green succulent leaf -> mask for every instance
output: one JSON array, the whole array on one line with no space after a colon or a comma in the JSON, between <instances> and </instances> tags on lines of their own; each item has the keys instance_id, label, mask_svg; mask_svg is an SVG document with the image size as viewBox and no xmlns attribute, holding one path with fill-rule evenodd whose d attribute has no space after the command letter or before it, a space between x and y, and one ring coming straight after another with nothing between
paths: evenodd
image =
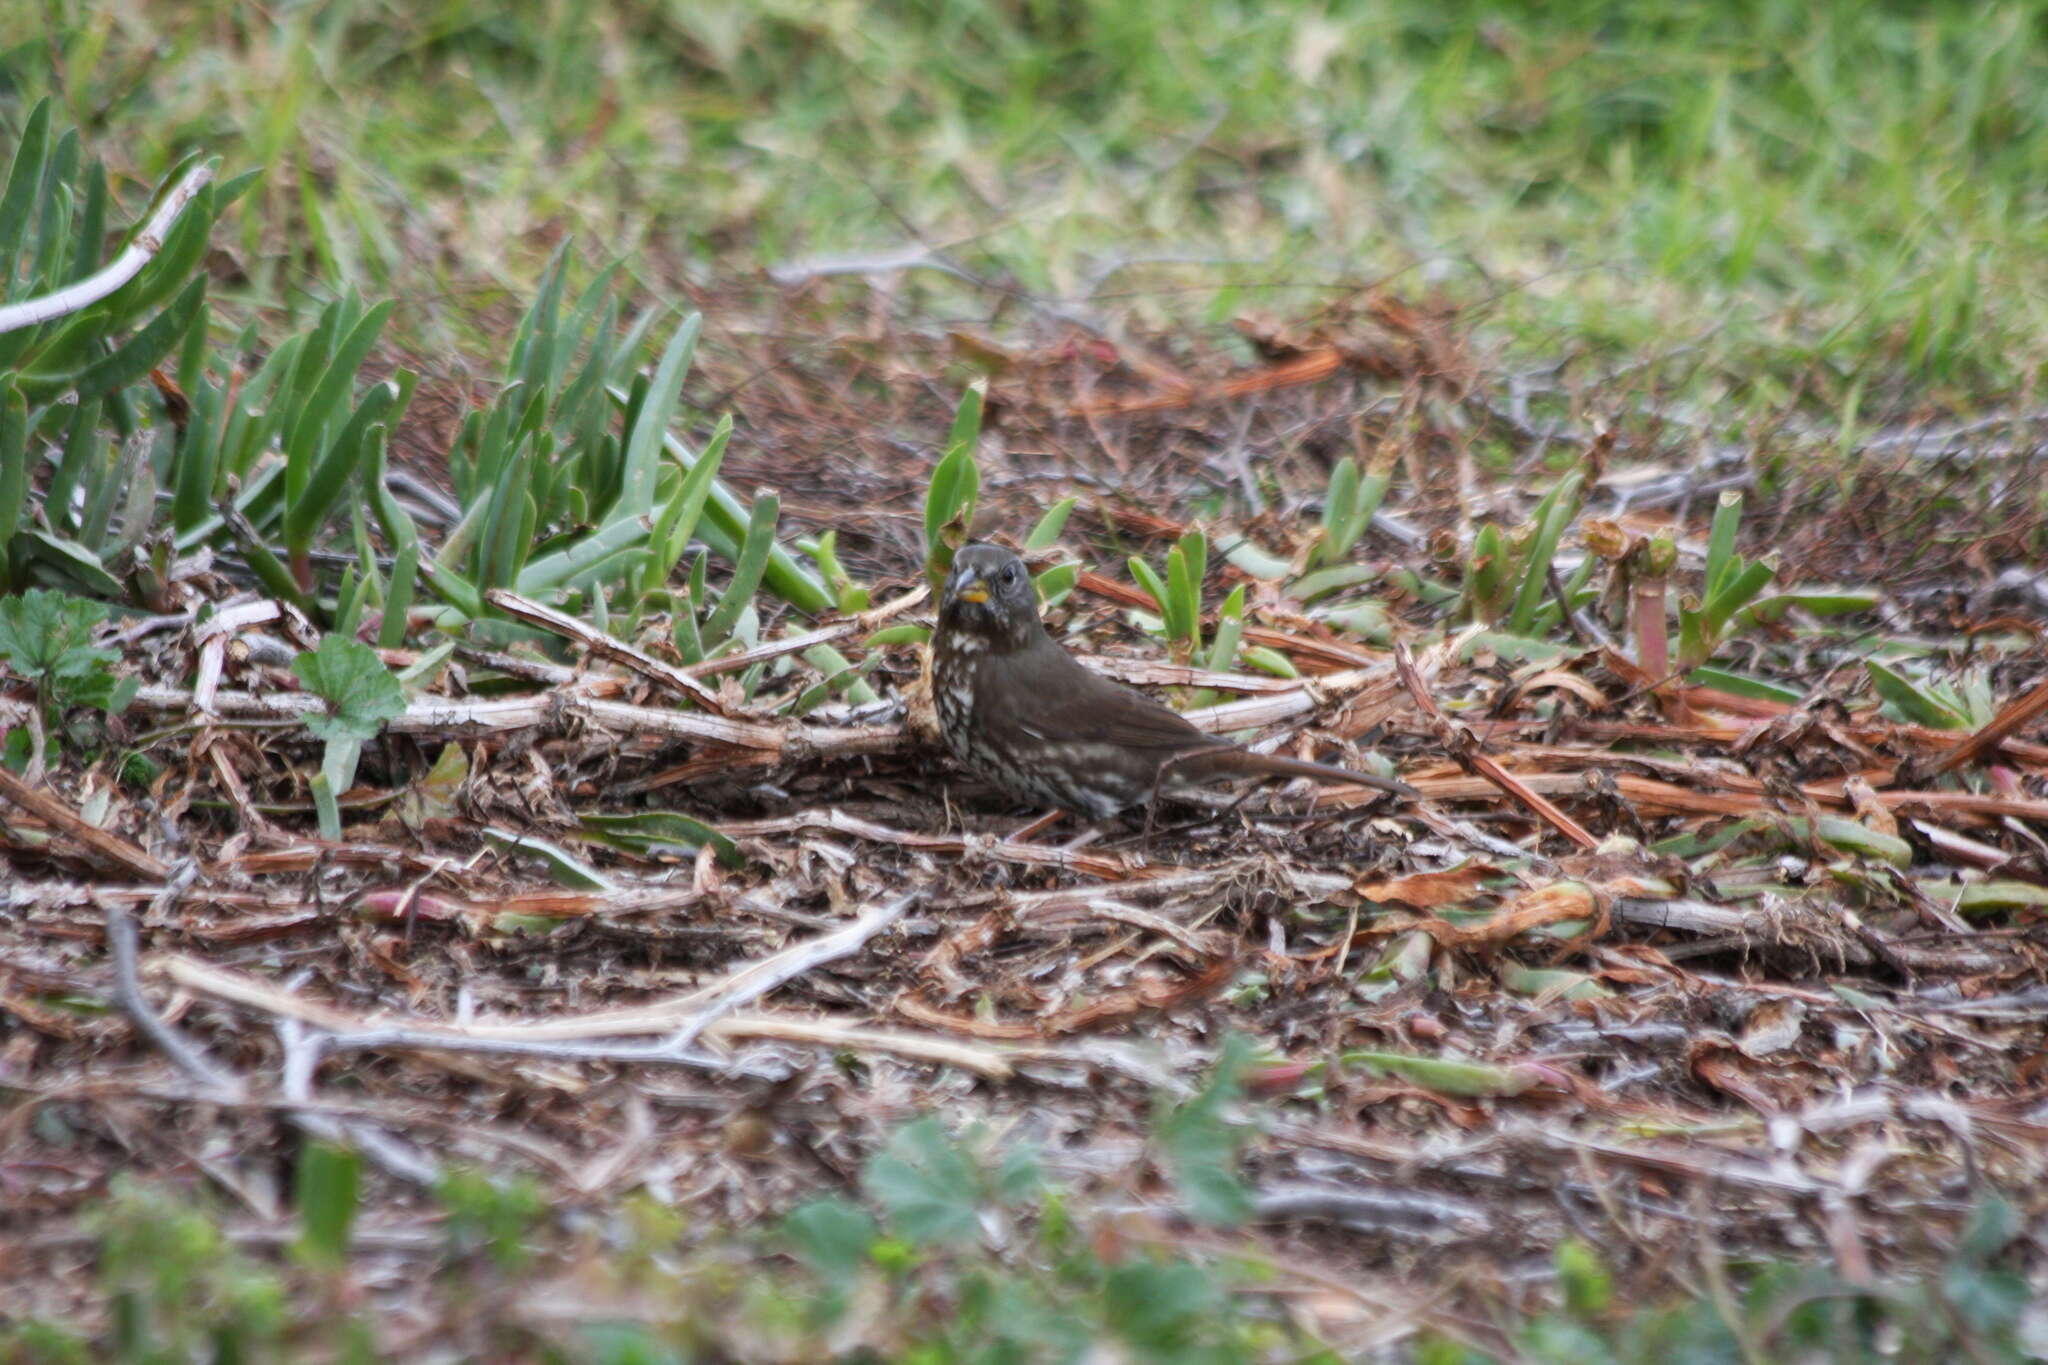
<instances>
[{"instance_id":1,"label":"green succulent leaf","mask_svg":"<svg viewBox=\"0 0 2048 1365\"><path fill-rule=\"evenodd\" d=\"M80 371L73 386L81 400L102 397L141 379L169 354L198 316L206 289L205 276L195 277L173 303L114 352Z\"/></svg>"},{"instance_id":2,"label":"green succulent leaf","mask_svg":"<svg viewBox=\"0 0 2048 1365\"><path fill-rule=\"evenodd\" d=\"M1040 518L1026 538L1023 549L1028 553L1048 549L1057 542L1072 512L1078 504L1079 498L1071 496L1059 501Z\"/></svg>"},{"instance_id":3,"label":"green succulent leaf","mask_svg":"<svg viewBox=\"0 0 2048 1365\"><path fill-rule=\"evenodd\" d=\"M950 571L953 554L966 542L971 530L979 494L979 474L975 456L979 441L987 381L979 379L964 391L942 457L934 468L927 494L925 513L926 572L935 592Z\"/></svg>"},{"instance_id":4,"label":"green succulent leaf","mask_svg":"<svg viewBox=\"0 0 2048 1365\"><path fill-rule=\"evenodd\" d=\"M592 812L579 815L579 824L586 838L624 851L645 855L664 850L693 851L709 844L720 862L735 869L746 864L732 839L705 823L677 812L654 810L617 814Z\"/></svg>"}]
</instances>

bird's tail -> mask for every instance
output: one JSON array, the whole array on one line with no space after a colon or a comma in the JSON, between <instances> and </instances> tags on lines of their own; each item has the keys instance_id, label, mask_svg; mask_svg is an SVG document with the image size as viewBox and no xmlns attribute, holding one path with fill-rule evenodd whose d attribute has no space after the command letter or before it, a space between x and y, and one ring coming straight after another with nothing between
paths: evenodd
<instances>
[{"instance_id":1,"label":"bird's tail","mask_svg":"<svg viewBox=\"0 0 2048 1365\"><path fill-rule=\"evenodd\" d=\"M1271 776L1304 777L1326 783L1347 783L1367 786L1412 800L1419 798L1421 792L1404 782L1339 767L1264 753L1233 746L1209 751L1195 751L1170 761L1171 770L1163 775L1170 782L1176 779L1191 781L1232 776Z\"/></svg>"}]
</instances>

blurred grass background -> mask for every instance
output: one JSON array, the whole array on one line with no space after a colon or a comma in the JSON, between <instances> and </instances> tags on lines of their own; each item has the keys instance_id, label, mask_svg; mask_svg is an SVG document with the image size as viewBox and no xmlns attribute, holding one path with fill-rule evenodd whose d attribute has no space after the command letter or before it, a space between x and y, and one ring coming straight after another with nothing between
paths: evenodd
<instances>
[{"instance_id":1,"label":"blurred grass background","mask_svg":"<svg viewBox=\"0 0 2048 1365\"><path fill-rule=\"evenodd\" d=\"M304 316L347 284L403 300L394 330L417 349L460 351L505 328L563 235L592 261L621 257L650 296L672 298L808 257L932 244L975 273L1064 309L1164 326L1211 324L1255 308L1296 319L1371 281L1456 304L1512 358L1659 368L1664 400L1705 404L1731 423L1796 405L1971 409L2032 399L2048 332L2048 4L1822 5L1780 0L1642 6L1599 0L1473 5L1440 0L1142 6L1115 0L801 0L279 3L5 0L0 35L0 128L11 137L33 98L53 91L136 202L179 155L198 149L266 174L219 245L215 281L252 306ZM948 276L920 272L900 297L934 319L987 315L1000 300Z\"/></svg>"}]
</instances>

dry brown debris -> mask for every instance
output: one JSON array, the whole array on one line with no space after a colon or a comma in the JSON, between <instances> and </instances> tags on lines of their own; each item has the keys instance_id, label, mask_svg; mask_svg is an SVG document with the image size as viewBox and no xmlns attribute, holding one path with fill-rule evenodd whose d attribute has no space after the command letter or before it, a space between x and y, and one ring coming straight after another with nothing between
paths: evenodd
<instances>
[{"instance_id":1,"label":"dry brown debris","mask_svg":"<svg viewBox=\"0 0 2048 1365\"><path fill-rule=\"evenodd\" d=\"M1085 574L1062 623L1128 677L1241 692L1210 723L1386 752L1426 797L1415 812L1371 807L1371 793L1263 793L1140 842L1121 830L1079 849L1009 837L1020 824L905 731L900 704L792 721L661 660L609 648L561 665L475 656L370 747L344 842L312 838L303 697L280 669L189 622L130 647L149 683L119 738L164 766L147 791L69 766L35 786L0 769L0 1155L0 1241L60 1226L124 1168L211 1181L260 1220L280 1211L252 1173L298 1128L351 1136L373 1160L395 1226L433 1158L524 1167L574 1209L653 1182L709 1221L747 1225L846 1175L886 1130L919 1112L1007 1116L1106 1191L1139 1185L1133 1146L1156 1089L1197 1084L1225 1029L1249 1032L1275 1057L1250 1113L1264 1222L1245 1234L1304 1282L1432 1284L1482 1296L1569 1233L1652 1284L1707 1230L1727 1255L1821 1254L1858 1274L1927 1261L1984 1187L2048 1217L2048 933L2039 907L1966 905L1972 884L2048 888L2048 686L2035 659L2004 666L1999 719L1967 738L1890 721L1819 666L1799 707L1666 687L1675 710L1596 646L1522 676L1453 642L1418 646L1414 665L1272 610L1246 636L1295 660L1304 682L1183 673L1129 644L1114 611L1136 600L1120 576ZM1176 533L1190 493L1261 480L1252 528L1282 546L1377 383L1426 383L1404 516L1444 525L1466 514L1446 450L1471 441L1478 365L1440 319L1378 299L1370 346L1261 334L1276 369L1220 385L1100 339L1003 354L986 519L1019 530L1056 495L1083 496L1071 537L1136 543ZM805 522L843 524L842 555L886 594L913 589L923 460L902 434L943 430L941 386L911 344L788 359L769 336L728 336L724 360L754 438L728 471L776 483ZM631 854L585 842L578 817L652 806L687 812L738 841L738 866L687 848ZM1463 1092L1353 1059L1364 1052L1474 1063L1499 1083ZM605 884L568 887L490 828L547 841L598 868ZM1905 843L1908 865L1855 854L1815 833L1823 816ZM1649 843L1759 821L1724 857L1651 851ZM762 656L832 639L848 650L907 597L859 622L825 623ZM1787 548L1820 578L1844 543L1807 528ZM900 700L917 672L907 651L875 675ZM1954 597L1895 603L1933 631ZM132 975L107 949L140 930ZM244 638L275 629L260 610L234 624ZM486 674L525 690L466 690Z\"/></svg>"}]
</instances>

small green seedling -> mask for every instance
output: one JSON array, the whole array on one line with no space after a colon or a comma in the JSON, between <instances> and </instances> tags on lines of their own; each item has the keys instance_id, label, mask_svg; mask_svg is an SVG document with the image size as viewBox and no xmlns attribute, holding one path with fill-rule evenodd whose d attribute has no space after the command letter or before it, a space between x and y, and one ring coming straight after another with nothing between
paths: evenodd
<instances>
[{"instance_id":1,"label":"small green seedling","mask_svg":"<svg viewBox=\"0 0 2048 1365\"><path fill-rule=\"evenodd\" d=\"M1753 562L1742 557L1734 549L1743 497L1738 491L1722 492L1710 530L1704 589L1699 598L1682 597L1679 608L1678 669L1685 673L1707 662L1729 636L1737 615L1756 601L1778 572L1775 554Z\"/></svg>"},{"instance_id":2,"label":"small green seedling","mask_svg":"<svg viewBox=\"0 0 2048 1365\"><path fill-rule=\"evenodd\" d=\"M1391 481L1391 465L1376 460L1372 469L1362 475L1355 459L1345 455L1333 468L1323 504L1320 535L1310 555L1311 564L1319 567L1342 563L1364 534L1384 498Z\"/></svg>"},{"instance_id":3,"label":"small green seedling","mask_svg":"<svg viewBox=\"0 0 2048 1365\"><path fill-rule=\"evenodd\" d=\"M0 662L35 686L40 725L28 727L21 739L10 742L17 768L34 773L42 768L48 734L60 728L65 710L89 706L111 715L126 709L139 687L138 680L115 675L120 652L91 644L94 631L109 613L103 605L42 589L32 589L18 596L0 599Z\"/></svg>"},{"instance_id":4,"label":"small green seedling","mask_svg":"<svg viewBox=\"0 0 2048 1365\"><path fill-rule=\"evenodd\" d=\"M1133 577L1155 602L1170 651L1179 662L1192 662L1201 645L1201 591L1207 568L1207 539L1198 528L1185 533L1168 553L1164 578L1139 556L1132 556L1127 563Z\"/></svg>"},{"instance_id":5,"label":"small green seedling","mask_svg":"<svg viewBox=\"0 0 2048 1365\"><path fill-rule=\"evenodd\" d=\"M340 838L339 798L352 784L363 745L381 733L385 723L405 711L405 698L398 682L371 649L357 641L329 635L315 650L299 654L292 667L309 691L327 702L329 710L307 716L306 729L326 743L321 767L311 783L323 839Z\"/></svg>"},{"instance_id":6,"label":"small green seedling","mask_svg":"<svg viewBox=\"0 0 2048 1365\"><path fill-rule=\"evenodd\" d=\"M969 540L978 499L979 474L975 456L980 434L986 393L986 380L977 380L963 393L944 451L933 471L925 502L926 574L935 594L950 571L953 555Z\"/></svg>"}]
</instances>

